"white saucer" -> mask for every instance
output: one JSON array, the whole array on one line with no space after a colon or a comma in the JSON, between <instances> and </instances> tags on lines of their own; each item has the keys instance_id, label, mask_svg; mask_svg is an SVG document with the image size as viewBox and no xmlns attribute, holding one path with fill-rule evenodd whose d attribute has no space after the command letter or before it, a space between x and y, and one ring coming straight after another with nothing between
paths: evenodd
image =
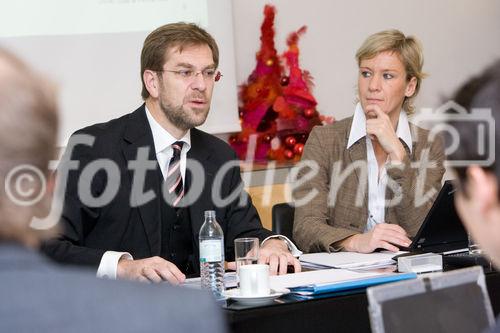
<instances>
[{"instance_id":1,"label":"white saucer","mask_svg":"<svg viewBox=\"0 0 500 333\"><path fill-rule=\"evenodd\" d=\"M262 303L269 302L281 296L289 293L290 291L289 289L285 289L275 290L271 289L270 295L260 296L248 296L240 295L240 290L236 288L234 289L227 290L224 292L224 296L229 299L232 299L241 303L248 304L258 304Z\"/></svg>"}]
</instances>

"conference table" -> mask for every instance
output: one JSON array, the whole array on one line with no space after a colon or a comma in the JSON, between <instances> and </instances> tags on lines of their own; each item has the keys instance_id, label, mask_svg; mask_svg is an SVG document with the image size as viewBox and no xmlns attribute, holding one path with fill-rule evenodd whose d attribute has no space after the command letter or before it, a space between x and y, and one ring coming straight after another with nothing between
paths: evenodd
<instances>
[{"instance_id":1,"label":"conference table","mask_svg":"<svg viewBox=\"0 0 500 333\"><path fill-rule=\"evenodd\" d=\"M243 305L230 299L223 306L231 332L256 332L260 333L269 332L284 332L288 333L297 332L371 332L368 310L368 301L365 289L326 294L305 298L291 294L286 295L269 303L258 305ZM500 313L500 273L485 267L486 282L495 317ZM445 265L445 270L454 269Z\"/></svg>"}]
</instances>

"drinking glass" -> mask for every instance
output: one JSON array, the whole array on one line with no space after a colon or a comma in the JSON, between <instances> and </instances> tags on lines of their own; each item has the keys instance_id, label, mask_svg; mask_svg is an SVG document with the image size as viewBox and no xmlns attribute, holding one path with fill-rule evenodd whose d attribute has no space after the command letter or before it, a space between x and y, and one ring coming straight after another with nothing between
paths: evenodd
<instances>
[{"instance_id":1,"label":"drinking glass","mask_svg":"<svg viewBox=\"0 0 500 333\"><path fill-rule=\"evenodd\" d=\"M259 238L247 237L249 238L238 238L234 240L235 248L235 258L237 271L237 275L239 272L239 267L245 265L256 264L258 259L259 253Z\"/></svg>"}]
</instances>

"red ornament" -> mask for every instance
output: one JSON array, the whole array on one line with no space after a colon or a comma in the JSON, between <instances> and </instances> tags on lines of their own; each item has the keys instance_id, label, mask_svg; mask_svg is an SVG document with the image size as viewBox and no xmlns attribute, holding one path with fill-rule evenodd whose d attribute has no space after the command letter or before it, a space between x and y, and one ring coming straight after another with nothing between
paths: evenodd
<instances>
[{"instance_id":1,"label":"red ornament","mask_svg":"<svg viewBox=\"0 0 500 333\"><path fill-rule=\"evenodd\" d=\"M316 111L313 109L305 109L303 113L306 118L311 118L315 115Z\"/></svg>"},{"instance_id":2,"label":"red ornament","mask_svg":"<svg viewBox=\"0 0 500 333\"><path fill-rule=\"evenodd\" d=\"M290 150L289 149L285 149L284 151L284 155L286 159L292 159L294 157L294 153Z\"/></svg>"},{"instance_id":3,"label":"red ornament","mask_svg":"<svg viewBox=\"0 0 500 333\"><path fill-rule=\"evenodd\" d=\"M295 146L296 142L296 138L292 136L287 136L289 137L286 137L285 141L285 145L291 148L293 148Z\"/></svg>"},{"instance_id":4,"label":"red ornament","mask_svg":"<svg viewBox=\"0 0 500 333\"><path fill-rule=\"evenodd\" d=\"M266 134L263 138L263 140L265 143L269 143L272 139L272 136L270 134Z\"/></svg>"},{"instance_id":5,"label":"red ornament","mask_svg":"<svg viewBox=\"0 0 500 333\"><path fill-rule=\"evenodd\" d=\"M300 143L298 143L294 146L293 151L296 155L302 155L304 147L304 144Z\"/></svg>"},{"instance_id":6,"label":"red ornament","mask_svg":"<svg viewBox=\"0 0 500 333\"><path fill-rule=\"evenodd\" d=\"M229 139L229 143L231 144L234 144L238 141L237 136L233 136L235 135L231 136Z\"/></svg>"},{"instance_id":7,"label":"red ornament","mask_svg":"<svg viewBox=\"0 0 500 333\"><path fill-rule=\"evenodd\" d=\"M287 86L289 83L289 77L287 76L283 76L280 81L281 86Z\"/></svg>"}]
</instances>

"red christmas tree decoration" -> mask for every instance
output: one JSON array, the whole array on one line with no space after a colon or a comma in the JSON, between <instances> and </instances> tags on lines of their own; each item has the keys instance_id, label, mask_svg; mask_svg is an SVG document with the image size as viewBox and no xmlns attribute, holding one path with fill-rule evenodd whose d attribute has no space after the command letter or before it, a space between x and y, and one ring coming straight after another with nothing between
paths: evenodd
<instances>
[{"instance_id":1,"label":"red christmas tree decoration","mask_svg":"<svg viewBox=\"0 0 500 333\"><path fill-rule=\"evenodd\" d=\"M274 26L275 8L267 4L264 9L264 20L261 27L261 47L256 56L257 65L245 84L240 87L240 107L239 111L242 131L230 137L229 141L241 159L252 159L258 162L263 162L269 160L285 161L292 160L298 161L302 154L304 144L312 128L325 122L333 122L333 118L319 115L316 109L317 103L311 92L313 86L310 74L300 68L298 42L299 38L306 30L305 26L295 32L291 33L287 40L288 48L281 58L284 59L288 73L283 68L274 45Z\"/></svg>"}]
</instances>

